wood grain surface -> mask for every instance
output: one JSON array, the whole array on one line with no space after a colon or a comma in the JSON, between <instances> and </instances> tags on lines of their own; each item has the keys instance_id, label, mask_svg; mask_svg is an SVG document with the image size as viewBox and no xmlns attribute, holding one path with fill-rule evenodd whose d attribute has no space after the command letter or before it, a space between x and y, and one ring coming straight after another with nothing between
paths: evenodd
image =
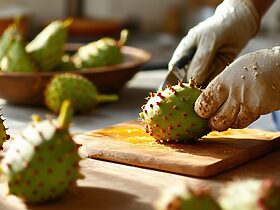
<instances>
[{"instance_id":1,"label":"wood grain surface","mask_svg":"<svg viewBox=\"0 0 280 210\"><path fill-rule=\"evenodd\" d=\"M154 139L144 132L142 125L137 121L130 121L80 135L75 136L76 143L82 144L82 150L87 157L115 162L175 173L185 175L204 178L212 176L257 158L279 147L280 143L279 133L251 129L229 130L226 132L212 132L194 144L157 144Z\"/></svg>"}]
</instances>

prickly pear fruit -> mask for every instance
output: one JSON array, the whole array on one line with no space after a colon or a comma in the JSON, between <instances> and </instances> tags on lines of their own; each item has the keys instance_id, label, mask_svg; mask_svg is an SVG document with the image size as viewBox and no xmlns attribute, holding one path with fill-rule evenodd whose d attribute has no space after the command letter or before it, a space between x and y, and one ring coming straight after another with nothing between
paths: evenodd
<instances>
[{"instance_id":1,"label":"prickly pear fruit","mask_svg":"<svg viewBox=\"0 0 280 210\"><path fill-rule=\"evenodd\" d=\"M13 41L16 36L21 36L19 30L18 32L17 24L15 23L11 25L3 32L3 33L0 39L0 62L4 56L5 56Z\"/></svg>"},{"instance_id":2,"label":"prickly pear fruit","mask_svg":"<svg viewBox=\"0 0 280 210\"><path fill-rule=\"evenodd\" d=\"M280 183L270 179L261 180L253 179L248 180L238 181L234 181L228 184L225 189L222 190L220 197L219 202L223 210L280 210Z\"/></svg>"},{"instance_id":3,"label":"prickly pear fruit","mask_svg":"<svg viewBox=\"0 0 280 210\"><path fill-rule=\"evenodd\" d=\"M191 190L193 189L184 188L180 187L182 188L175 188L171 190L164 192L164 193L160 198L160 199L156 201L155 206L156 210L221 210L221 208L218 203L207 190L203 189L199 189Z\"/></svg>"},{"instance_id":4,"label":"prickly pear fruit","mask_svg":"<svg viewBox=\"0 0 280 210\"><path fill-rule=\"evenodd\" d=\"M9 193L18 196L28 203L41 203L56 199L64 193L69 187L71 185L75 183L77 179L81 177L79 170L79 162L81 159L77 151L78 147L74 142L69 132L69 128L72 112L69 101L63 104L58 120L54 120L50 119L45 121L35 122L23 131L22 135L16 139L14 141L10 146L4 158L1 163L1 170L8 187Z\"/></svg>"},{"instance_id":5,"label":"prickly pear fruit","mask_svg":"<svg viewBox=\"0 0 280 210\"><path fill-rule=\"evenodd\" d=\"M68 31L68 27L71 23L70 19L65 21L55 21L51 23L38 34L26 47L27 52L31 54L32 58L34 59L38 66L41 71L52 71L55 66L59 64L64 53L64 49Z\"/></svg>"},{"instance_id":6,"label":"prickly pear fruit","mask_svg":"<svg viewBox=\"0 0 280 210\"><path fill-rule=\"evenodd\" d=\"M99 67L117 64L121 63L123 60L123 55L121 51L121 47L125 44L127 37L128 33L126 29L121 32L121 37L119 41L117 41L111 38L103 38L97 41L88 44L79 48L77 52L73 57L73 60L75 64L78 68L86 68Z\"/></svg>"},{"instance_id":7,"label":"prickly pear fruit","mask_svg":"<svg viewBox=\"0 0 280 210\"><path fill-rule=\"evenodd\" d=\"M1 114L0 116L0 147L1 151L3 149L3 145L4 141L9 139L10 137L6 132L7 129L4 124L4 120L1 118Z\"/></svg>"},{"instance_id":8,"label":"prickly pear fruit","mask_svg":"<svg viewBox=\"0 0 280 210\"><path fill-rule=\"evenodd\" d=\"M194 83L186 84L179 81L179 84L174 86L169 86L165 90L154 93L150 93L150 97L146 105L142 106L142 112L140 113L140 117L145 126L146 132L153 136L156 140L165 142L168 141L181 143L184 142L192 142L198 138L206 134L210 131L207 120L202 118L198 116L194 110L194 104L196 99L200 95L201 91L192 84Z\"/></svg>"},{"instance_id":9,"label":"prickly pear fruit","mask_svg":"<svg viewBox=\"0 0 280 210\"><path fill-rule=\"evenodd\" d=\"M64 54L60 62L54 69L56 71L70 71L77 70L77 68L74 63L72 59L69 55L65 54L65 56Z\"/></svg>"},{"instance_id":10,"label":"prickly pear fruit","mask_svg":"<svg viewBox=\"0 0 280 210\"><path fill-rule=\"evenodd\" d=\"M21 36L17 35L18 36L15 36L10 46L5 55L2 59L0 63L0 67L2 71L9 72L34 72L37 70L36 69L35 65L31 59L30 55L25 51L25 45L23 40Z\"/></svg>"},{"instance_id":11,"label":"prickly pear fruit","mask_svg":"<svg viewBox=\"0 0 280 210\"><path fill-rule=\"evenodd\" d=\"M45 94L45 102L47 106L53 111L57 113L59 110L61 105L64 100L70 100L73 106L75 113L84 113L89 111L93 109L93 107L100 103L109 102L113 102L119 99L117 95L103 95L99 94L94 84L84 77L80 75L68 73L64 73L56 76L51 80L46 89Z\"/></svg>"}]
</instances>

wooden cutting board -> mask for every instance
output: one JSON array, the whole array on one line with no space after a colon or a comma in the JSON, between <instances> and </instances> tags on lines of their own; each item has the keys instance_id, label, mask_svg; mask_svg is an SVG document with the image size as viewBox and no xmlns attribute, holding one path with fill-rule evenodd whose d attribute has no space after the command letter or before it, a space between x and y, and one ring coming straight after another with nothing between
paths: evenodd
<instances>
[{"instance_id":1,"label":"wooden cutting board","mask_svg":"<svg viewBox=\"0 0 280 210\"><path fill-rule=\"evenodd\" d=\"M154 139L144 132L143 127L139 121L130 121L98 130L75 136L75 141L82 145L81 149L88 157L121 163L136 166L159 170L198 177L209 177L245 163L270 152L280 146L280 133L249 129L237 129L219 133L217 132L212 132L194 144L167 144L165 145L156 143Z\"/></svg>"}]
</instances>

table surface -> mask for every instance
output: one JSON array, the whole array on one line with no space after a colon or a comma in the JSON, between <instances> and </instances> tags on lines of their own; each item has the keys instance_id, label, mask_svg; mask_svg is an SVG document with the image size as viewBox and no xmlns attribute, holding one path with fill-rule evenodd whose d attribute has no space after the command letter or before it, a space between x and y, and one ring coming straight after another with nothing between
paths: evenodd
<instances>
[{"instance_id":1,"label":"table surface","mask_svg":"<svg viewBox=\"0 0 280 210\"><path fill-rule=\"evenodd\" d=\"M97 160L86 159L81 162L82 168L82 172L86 178L78 181L78 186L66 194L64 198L54 203L41 206L26 206L20 203L16 202L14 197L6 197L0 196L0 209L10 210L17 209L78 209L87 210L91 209L108 210L127 210L151 210L153 202L157 199L161 192L170 186L185 185L194 186L201 185L216 189L222 186L226 181L238 178L244 179L249 177L262 178L273 176L280 178L280 165L278 164L280 160L280 151L278 150L251 162L223 173L217 176L207 179L200 179L163 172L119 164ZM75 134L105 127L114 124L138 118L138 114L141 106L145 101L144 99L150 91L155 91L165 76L166 71L162 70L144 71L138 73L126 86L120 94L120 99L117 103L104 105L98 107L89 114L85 115L75 116L71 130ZM21 130L27 126L31 114L36 113L42 116L52 113L43 108L33 107L25 107L8 104L1 100L2 111L3 115L6 119L5 123L9 128L8 132L13 136L18 134ZM276 131L270 114L262 117L249 127L274 131Z\"/></svg>"}]
</instances>

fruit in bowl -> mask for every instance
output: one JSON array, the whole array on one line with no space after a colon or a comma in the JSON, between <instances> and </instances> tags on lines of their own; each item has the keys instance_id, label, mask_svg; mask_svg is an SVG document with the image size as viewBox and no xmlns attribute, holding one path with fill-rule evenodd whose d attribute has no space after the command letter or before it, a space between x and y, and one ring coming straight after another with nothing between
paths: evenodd
<instances>
[{"instance_id":1,"label":"fruit in bowl","mask_svg":"<svg viewBox=\"0 0 280 210\"><path fill-rule=\"evenodd\" d=\"M61 71L60 67L65 68L65 64L68 70L76 70L114 65L122 63L124 59L121 49L127 40L128 35L128 31L126 30L121 31L121 36L119 41L112 38L106 37L79 47L73 57L65 52L65 46L67 39L69 25L71 25L71 18L64 21L58 20L52 22L47 26L30 42L25 47L25 42L22 35L19 30L16 21L14 24L7 28L0 40L0 62L5 64L0 66L2 71L17 72L40 72ZM14 67L10 70L9 65Z\"/></svg>"},{"instance_id":2,"label":"fruit in bowl","mask_svg":"<svg viewBox=\"0 0 280 210\"><path fill-rule=\"evenodd\" d=\"M18 41L11 32L5 36L3 35L0 40L0 64L4 58L3 66L7 65L7 55L11 54L9 62L13 68L2 68L0 72L0 97L11 103L30 105L44 105L44 92L47 85L55 75L71 71L84 76L95 84L100 93L117 93L150 58L150 54L142 49L124 46L127 36L127 31L123 30L119 42L112 38L104 38L88 44L71 44L67 43L67 32L69 24L71 24L71 20L59 21L59 20L52 23L42 30L30 43L25 46L25 42L17 28L16 24L10 26L17 35ZM89 62L83 53L84 49L95 49L101 54L88 54ZM16 47L11 47L16 44L16 40L18 42Z\"/></svg>"}]
</instances>

